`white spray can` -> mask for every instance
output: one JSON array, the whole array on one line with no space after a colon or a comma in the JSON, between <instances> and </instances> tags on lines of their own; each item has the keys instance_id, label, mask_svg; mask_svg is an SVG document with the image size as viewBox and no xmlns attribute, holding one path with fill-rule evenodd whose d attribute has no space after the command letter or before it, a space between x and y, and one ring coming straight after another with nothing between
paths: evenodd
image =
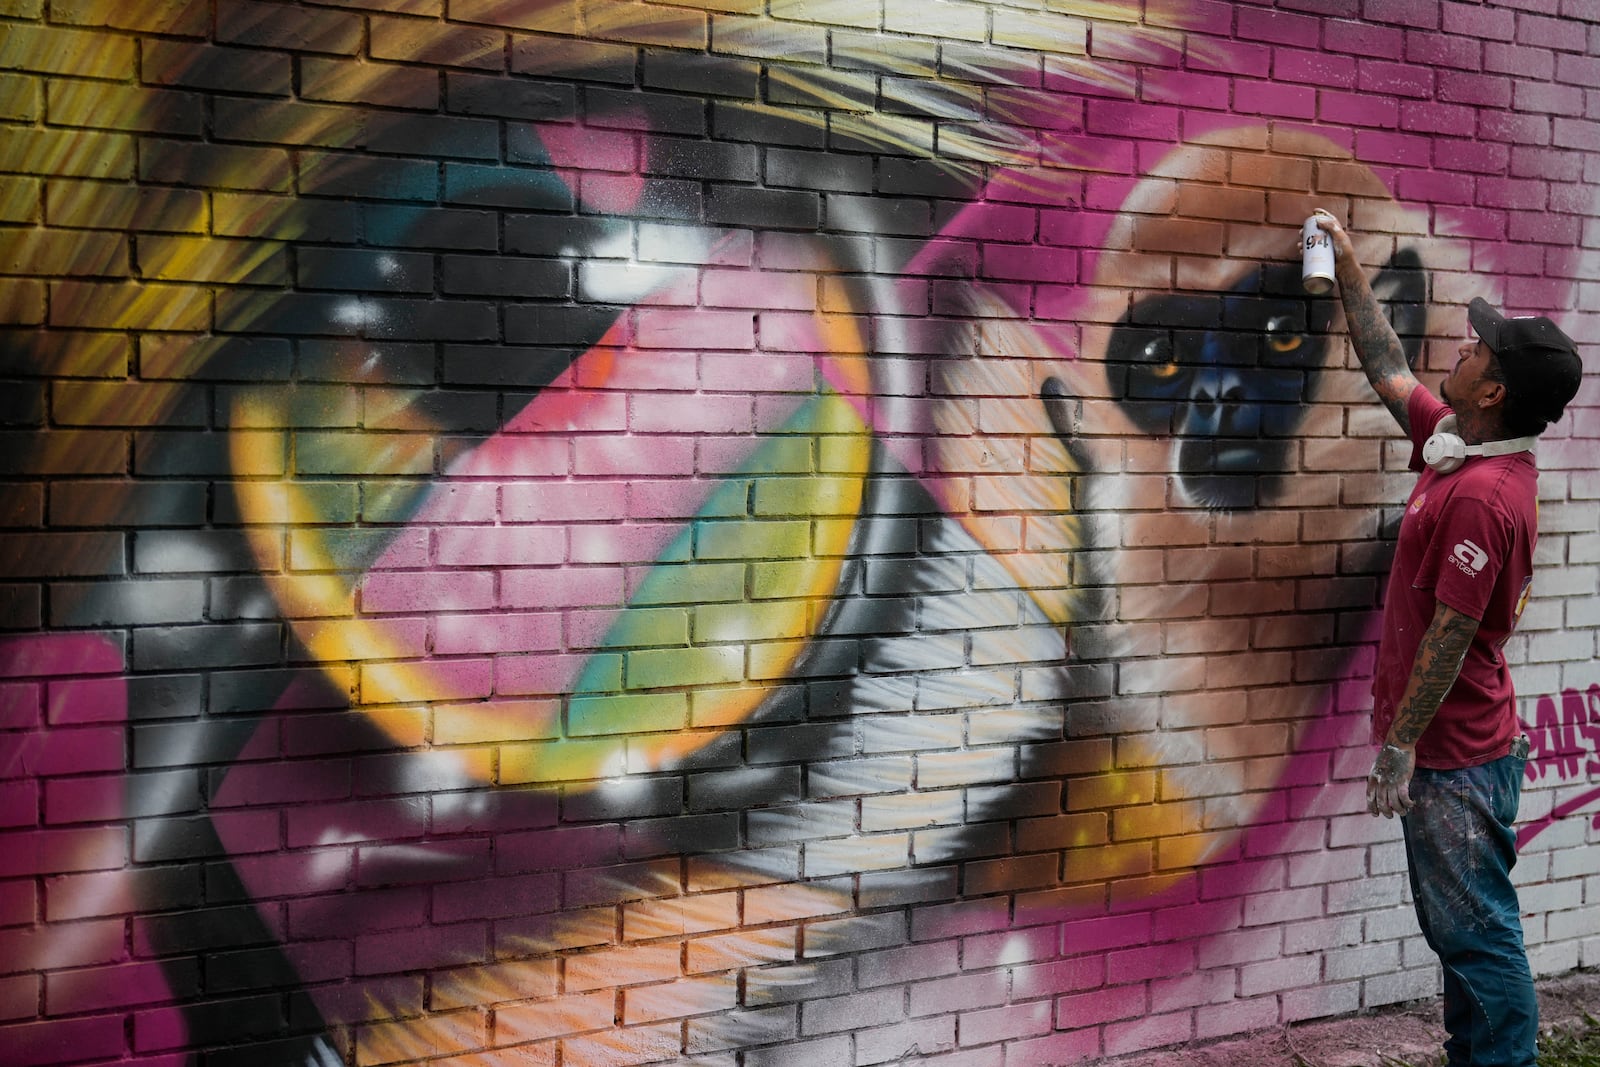
<instances>
[{"instance_id":1,"label":"white spray can","mask_svg":"<svg viewBox=\"0 0 1600 1067\"><path fill-rule=\"evenodd\" d=\"M1317 224L1317 216L1313 215L1305 220L1302 231L1302 283L1306 292L1313 295L1324 295L1332 290L1335 278L1334 253L1330 234L1320 228Z\"/></svg>"}]
</instances>

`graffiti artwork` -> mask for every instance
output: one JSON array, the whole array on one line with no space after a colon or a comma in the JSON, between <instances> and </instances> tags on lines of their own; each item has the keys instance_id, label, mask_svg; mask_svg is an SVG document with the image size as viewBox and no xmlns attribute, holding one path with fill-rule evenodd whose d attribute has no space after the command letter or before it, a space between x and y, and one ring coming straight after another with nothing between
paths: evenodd
<instances>
[{"instance_id":1,"label":"graffiti artwork","mask_svg":"<svg viewBox=\"0 0 1600 1067\"><path fill-rule=\"evenodd\" d=\"M1362 941L1361 914L1409 915L1393 859L1399 832L1363 816L1375 619L1393 531L1412 476L1348 346L1338 302L1300 287L1298 224L1317 206L1344 217L1419 374L1449 365L1472 297L1562 314L1586 338L1575 282L1591 276L1593 122L1566 115L1566 141L1534 138L1543 103L1500 99L1505 70L1445 60L1483 41L1439 20L1389 26L1185 2L882 6L462 0L329 5L225 2L8 16L0 220L6 427L0 563L0 1042L24 1063L523 1064L899 1062L977 1048L1023 1063L1064 1063L1432 994L1433 973L1386 958L1367 984L1344 982L1324 954ZM1513 640L1532 740L1525 848L1581 848L1600 832L1599 724L1593 675L1594 629L1562 596L1594 596L1593 533L1591 387L1540 457L1552 480L1529 635ZM1507 51L1589 80L1600 77L1532 23ZM1446 119L1477 108L1483 156L1474 164ZM1552 177L1488 177L1514 151ZM1541 633L1565 627L1569 655L1527 655ZM1239 75L1278 48L1272 80Z\"/></svg>"}]
</instances>

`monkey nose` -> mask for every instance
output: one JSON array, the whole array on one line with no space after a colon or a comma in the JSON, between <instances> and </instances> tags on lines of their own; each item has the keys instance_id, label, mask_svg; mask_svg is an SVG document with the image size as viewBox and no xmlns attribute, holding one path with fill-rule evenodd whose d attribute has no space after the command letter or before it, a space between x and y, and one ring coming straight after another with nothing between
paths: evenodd
<instances>
[{"instance_id":1,"label":"monkey nose","mask_svg":"<svg viewBox=\"0 0 1600 1067\"><path fill-rule=\"evenodd\" d=\"M1235 414L1249 399L1236 371L1212 369L1197 375L1189 394L1186 416L1183 421L1183 432L1193 435L1216 435L1223 432L1235 419Z\"/></svg>"}]
</instances>

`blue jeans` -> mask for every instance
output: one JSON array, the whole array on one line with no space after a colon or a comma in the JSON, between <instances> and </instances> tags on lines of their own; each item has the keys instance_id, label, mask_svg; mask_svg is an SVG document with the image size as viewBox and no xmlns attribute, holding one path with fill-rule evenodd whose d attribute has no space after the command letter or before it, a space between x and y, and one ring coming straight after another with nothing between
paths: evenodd
<instances>
[{"instance_id":1,"label":"blue jeans","mask_svg":"<svg viewBox=\"0 0 1600 1067\"><path fill-rule=\"evenodd\" d=\"M1479 766L1445 771L1417 769L1409 790L1415 806L1402 820L1415 907L1423 935L1442 963L1444 1024L1449 1036L1444 1045L1448 1067L1531 1067L1535 1066L1538 1006L1523 941L1519 903L1509 873L1516 861L1514 829L1526 759L1512 755Z\"/></svg>"}]
</instances>

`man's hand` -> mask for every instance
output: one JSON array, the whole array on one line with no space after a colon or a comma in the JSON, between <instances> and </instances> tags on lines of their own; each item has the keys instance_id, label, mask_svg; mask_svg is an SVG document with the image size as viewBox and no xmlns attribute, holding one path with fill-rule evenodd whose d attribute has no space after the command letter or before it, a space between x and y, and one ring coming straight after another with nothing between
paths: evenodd
<instances>
[{"instance_id":1,"label":"man's hand","mask_svg":"<svg viewBox=\"0 0 1600 1067\"><path fill-rule=\"evenodd\" d=\"M1341 259L1355 263L1355 252L1352 240L1334 215L1319 207L1314 214L1318 227L1329 235L1336 261Z\"/></svg>"},{"instance_id":2,"label":"man's hand","mask_svg":"<svg viewBox=\"0 0 1600 1067\"><path fill-rule=\"evenodd\" d=\"M1409 794L1409 786L1415 767L1415 747L1385 743L1379 751L1367 779L1368 813L1391 818L1397 814L1404 815L1414 806Z\"/></svg>"}]
</instances>

